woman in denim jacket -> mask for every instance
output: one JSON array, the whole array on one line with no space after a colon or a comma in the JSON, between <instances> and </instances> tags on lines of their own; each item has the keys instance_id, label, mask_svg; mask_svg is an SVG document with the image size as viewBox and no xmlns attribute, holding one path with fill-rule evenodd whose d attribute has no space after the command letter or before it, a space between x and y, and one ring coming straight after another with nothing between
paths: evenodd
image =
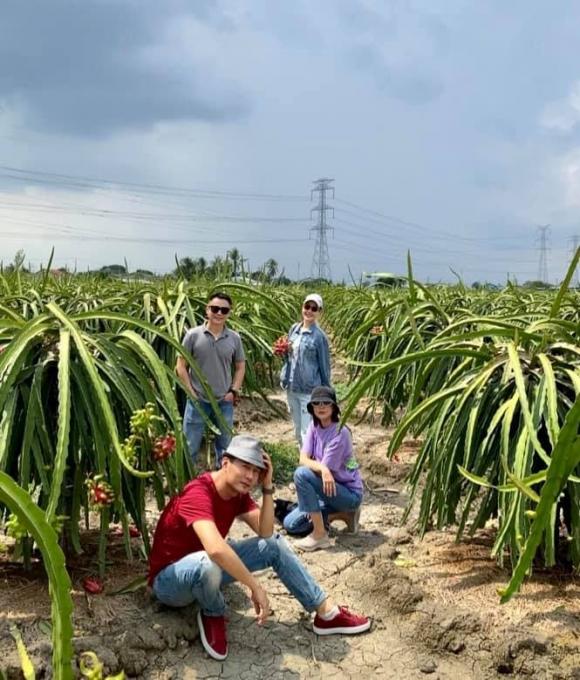
<instances>
[{"instance_id":1,"label":"woman in denim jacket","mask_svg":"<svg viewBox=\"0 0 580 680\"><path fill-rule=\"evenodd\" d=\"M328 339L317 323L323 304L321 296L317 294L308 294L305 299L302 308L302 321L293 325L289 332L290 351L281 372L281 386L287 390L288 407L293 419L297 443L301 446L312 417L307 408L311 393L314 388L321 385L330 386L330 355Z\"/></svg>"}]
</instances>

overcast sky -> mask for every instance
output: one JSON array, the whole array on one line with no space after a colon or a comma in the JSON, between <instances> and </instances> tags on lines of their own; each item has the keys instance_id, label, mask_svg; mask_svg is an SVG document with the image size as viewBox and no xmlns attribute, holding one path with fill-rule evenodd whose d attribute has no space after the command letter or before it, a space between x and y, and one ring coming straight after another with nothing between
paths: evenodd
<instances>
[{"instance_id":1,"label":"overcast sky","mask_svg":"<svg viewBox=\"0 0 580 680\"><path fill-rule=\"evenodd\" d=\"M174 267L174 255L211 258L237 246L253 268L273 257L291 278L310 275L314 249L310 191L317 177L335 178L334 214L328 212L330 263L335 280L372 271L405 272L405 250L411 250L418 279L453 280L452 268L466 280L505 281L507 273L521 281L538 278L540 225L548 225L548 279L553 282L562 279L575 236L580 237L580 4L523 0L474 2L463 0L295 0L291 2L182 0L3 0L0 17L0 257L6 264L21 247L34 268L46 260L53 244L56 264L86 269L127 260L131 269L145 268L164 273Z\"/></svg>"}]
</instances>

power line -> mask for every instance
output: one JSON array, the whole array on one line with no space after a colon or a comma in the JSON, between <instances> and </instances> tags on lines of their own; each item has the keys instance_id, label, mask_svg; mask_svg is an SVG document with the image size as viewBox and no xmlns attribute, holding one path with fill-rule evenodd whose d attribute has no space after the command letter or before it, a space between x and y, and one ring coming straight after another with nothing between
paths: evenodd
<instances>
[{"instance_id":1,"label":"power line","mask_svg":"<svg viewBox=\"0 0 580 680\"><path fill-rule=\"evenodd\" d=\"M193 221L212 222L240 222L261 223L278 222L282 223L291 222L304 222L303 218L226 215L210 215L158 213L142 213L100 208L94 208L81 206L73 207L64 205L60 206L38 203L20 203L3 201L0 205L0 209L21 210L28 210L38 212L77 214L100 217L116 217L134 220L147 220L184 221L189 222Z\"/></svg>"},{"instance_id":2,"label":"power line","mask_svg":"<svg viewBox=\"0 0 580 680\"><path fill-rule=\"evenodd\" d=\"M243 200L296 201L303 202L307 200L306 196L259 193L255 193L197 189L165 185L129 182L124 181L64 174L6 166L0 166L0 177L25 182L47 184L53 184L77 188L98 188L115 189L121 187L126 187L134 191L143 192L196 197L197 198L213 198Z\"/></svg>"},{"instance_id":3,"label":"power line","mask_svg":"<svg viewBox=\"0 0 580 680\"><path fill-rule=\"evenodd\" d=\"M429 233L434 238L438 238L444 240L464 241L471 242L490 241L495 242L499 240L518 240L519 236L507 237L471 237L463 236L449 232L433 227L426 226L418 223L369 209L352 202L337 198L335 202L347 205L354 208L359 211L375 216L376 217L366 217L365 219L381 224L392 222L414 229L423 233ZM347 210L337 208L336 210L350 214L360 219L360 215Z\"/></svg>"},{"instance_id":4,"label":"power line","mask_svg":"<svg viewBox=\"0 0 580 680\"><path fill-rule=\"evenodd\" d=\"M413 253L422 252L433 254L435 246L428 247L428 241L423 237L421 243L426 247L416 246L410 239L406 239L398 234L395 235L379 231L370 227L365 223L362 224L349 221L336 217L334 222L353 227L358 231L348 229L343 226L338 230L356 237L360 237L361 233L374 235L373 242L381 240L391 248L396 245L404 250L410 249ZM441 251L445 255L453 254L464 256L474 255L480 257L482 252L482 248L473 251L475 244L471 244L471 249L450 249L446 247ZM492 249L492 253L514 250L522 251L521 246L515 247L508 246L504 248L496 248ZM368 251L368 244L366 248Z\"/></svg>"},{"instance_id":5,"label":"power line","mask_svg":"<svg viewBox=\"0 0 580 680\"><path fill-rule=\"evenodd\" d=\"M49 234L35 234L28 232L24 234L20 231L10 232L4 231L0 234L0 238L17 238L23 240L29 240L40 238L51 240L111 242L110 241L131 243L148 244L181 245L190 244L194 245L199 244L205 245L210 244L227 244L233 246L240 244L276 243L282 243L297 242L304 243L307 239L294 238L284 239L275 238L255 239L234 239L230 238L218 240L197 239L179 239L153 238L141 236L132 237L128 236L119 236L109 235L103 238L103 235L95 236L85 233L68 233L65 231Z\"/></svg>"}]
</instances>

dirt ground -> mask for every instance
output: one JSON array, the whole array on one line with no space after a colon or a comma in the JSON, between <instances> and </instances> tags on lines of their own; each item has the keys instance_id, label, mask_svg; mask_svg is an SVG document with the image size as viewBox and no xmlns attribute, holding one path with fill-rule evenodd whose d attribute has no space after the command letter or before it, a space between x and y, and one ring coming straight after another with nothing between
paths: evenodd
<instances>
[{"instance_id":1,"label":"dirt ground","mask_svg":"<svg viewBox=\"0 0 580 680\"><path fill-rule=\"evenodd\" d=\"M75 651L94 650L111 674L123 668L129 676L159 680L182 678L358 678L363 677L398 678L483 679L501 677L530 677L549 680L580 677L580 583L569 574L538 574L509 604L500 606L496 589L507 582L509 574L488 557L492 530L456 544L453 531L430 532L422 541L415 535L413 513L405 527L400 524L406 501L404 478L418 446L409 440L394 462L385 459L389 432L365 422L352 429L367 488L358 535L348 535L340 523L332 527L333 548L304 556L304 560L324 588L337 601L374 618L373 630L360 636L319 638L311 632L310 618L271 572L260 575L269 593L274 612L264 628L255 623L252 606L242 586L228 586L230 652L223 664L210 659L199 644L194 608L171 610L154 601L144 590L120 596L86 596L80 584L83 577L94 570L96 535L85 534L85 555L71 568L75 602ZM50 677L50 608L41 564L26 574L5 556L0 563L0 665L12 679L20 677L19 664L8 624L16 623L37 666L37 677ZM238 410L238 429L272 441L294 441L290 420L266 414L263 406L245 400ZM106 592L112 592L146 571L135 540L135 562L126 562L121 539L112 537L109 553L111 563L106 582ZM293 486L276 489L278 497L293 498ZM234 533L239 538L247 529L235 524ZM157 515L152 509L149 520L153 526ZM283 409L281 395L274 398Z\"/></svg>"}]
</instances>

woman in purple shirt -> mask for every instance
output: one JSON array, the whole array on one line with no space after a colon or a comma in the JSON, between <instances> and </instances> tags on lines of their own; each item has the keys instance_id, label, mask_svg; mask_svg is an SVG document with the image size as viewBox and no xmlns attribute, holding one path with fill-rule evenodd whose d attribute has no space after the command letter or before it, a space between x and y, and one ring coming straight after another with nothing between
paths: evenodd
<instances>
[{"instance_id":1,"label":"woman in purple shirt","mask_svg":"<svg viewBox=\"0 0 580 680\"><path fill-rule=\"evenodd\" d=\"M336 519L344 520L352 532L357 531L363 492L363 483L353 451L352 438L349 428L345 426L339 428L338 424L340 411L334 390L326 386L320 386L313 389L307 408L313 419L306 434L300 453L300 465L295 472L294 477L299 506L284 518L284 527L289 534L302 534L311 529L311 533L295 544L300 550L313 551L331 546L326 526Z\"/></svg>"}]
</instances>

